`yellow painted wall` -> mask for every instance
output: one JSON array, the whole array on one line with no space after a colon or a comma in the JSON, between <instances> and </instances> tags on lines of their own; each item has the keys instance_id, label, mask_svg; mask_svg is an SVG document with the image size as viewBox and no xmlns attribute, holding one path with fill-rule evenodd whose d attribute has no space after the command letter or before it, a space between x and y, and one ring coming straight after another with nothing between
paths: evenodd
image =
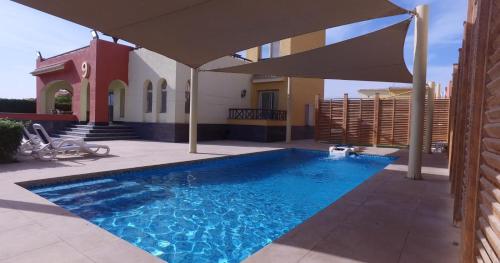
<instances>
[{"instance_id":1,"label":"yellow painted wall","mask_svg":"<svg viewBox=\"0 0 500 263\"><path fill-rule=\"evenodd\" d=\"M314 105L315 101L315 96L319 95L320 99L324 97L324 80L320 79L292 78L292 125L297 126L305 126L305 105L308 104ZM305 51L323 46L325 45L325 30L311 33L291 38L285 39L280 41L280 56L283 56ZM258 108L258 91L263 90L279 90L279 110L286 110L286 98L287 80L278 82L252 83L251 100L251 104L253 108ZM259 57L259 46L251 49L247 50L247 58L253 61L258 61Z\"/></svg>"},{"instance_id":2,"label":"yellow painted wall","mask_svg":"<svg viewBox=\"0 0 500 263\"><path fill-rule=\"evenodd\" d=\"M319 94L319 98L324 98L324 80L320 79L293 78L292 79L292 125L297 126L302 126L306 125L305 120L305 105L310 104L314 107L315 100L315 96ZM286 103L285 106L286 109Z\"/></svg>"},{"instance_id":3,"label":"yellow painted wall","mask_svg":"<svg viewBox=\"0 0 500 263\"><path fill-rule=\"evenodd\" d=\"M258 61L259 59L259 47L253 47L255 48L248 49L246 52L246 58L254 62Z\"/></svg>"},{"instance_id":4,"label":"yellow painted wall","mask_svg":"<svg viewBox=\"0 0 500 263\"><path fill-rule=\"evenodd\" d=\"M305 105L308 104L314 105L315 101L315 96L319 94L319 98L324 98L324 80L320 79L302 78L292 78L292 125L297 126L305 126ZM321 47L325 45L325 30L315 32L291 38L291 53L293 54Z\"/></svg>"},{"instance_id":5,"label":"yellow painted wall","mask_svg":"<svg viewBox=\"0 0 500 263\"><path fill-rule=\"evenodd\" d=\"M322 31L319 31L291 38L291 54L293 54L313 49L324 46L325 44L325 30L320 30Z\"/></svg>"},{"instance_id":6,"label":"yellow painted wall","mask_svg":"<svg viewBox=\"0 0 500 263\"><path fill-rule=\"evenodd\" d=\"M285 81L282 81L278 82L256 83L252 83L251 102L252 108L258 108L259 99L258 92L262 90L277 90L279 91L278 98L278 109L281 110L286 110L286 88L287 82Z\"/></svg>"},{"instance_id":7,"label":"yellow painted wall","mask_svg":"<svg viewBox=\"0 0 500 263\"><path fill-rule=\"evenodd\" d=\"M292 51L291 42L292 39L290 38L283 40L280 41L280 56L290 55Z\"/></svg>"},{"instance_id":8,"label":"yellow painted wall","mask_svg":"<svg viewBox=\"0 0 500 263\"><path fill-rule=\"evenodd\" d=\"M407 96L407 97L411 96L411 93L412 89L410 87L409 89L405 89L389 90L389 91L392 97L393 96Z\"/></svg>"}]
</instances>

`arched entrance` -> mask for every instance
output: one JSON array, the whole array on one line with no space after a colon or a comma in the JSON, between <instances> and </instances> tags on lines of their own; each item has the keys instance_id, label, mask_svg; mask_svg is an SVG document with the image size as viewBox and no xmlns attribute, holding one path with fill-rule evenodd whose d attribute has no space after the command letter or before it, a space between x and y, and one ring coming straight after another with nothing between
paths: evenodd
<instances>
[{"instance_id":1,"label":"arched entrance","mask_svg":"<svg viewBox=\"0 0 500 263\"><path fill-rule=\"evenodd\" d=\"M126 83L120 80L115 80L110 83L108 90L108 110L109 122L123 121L125 117L125 97L126 87L127 87Z\"/></svg>"},{"instance_id":2,"label":"arched entrance","mask_svg":"<svg viewBox=\"0 0 500 263\"><path fill-rule=\"evenodd\" d=\"M69 82L62 80L58 80L49 83L42 91L40 103L41 103L40 109L42 114L72 114L73 96L73 88Z\"/></svg>"}]
</instances>

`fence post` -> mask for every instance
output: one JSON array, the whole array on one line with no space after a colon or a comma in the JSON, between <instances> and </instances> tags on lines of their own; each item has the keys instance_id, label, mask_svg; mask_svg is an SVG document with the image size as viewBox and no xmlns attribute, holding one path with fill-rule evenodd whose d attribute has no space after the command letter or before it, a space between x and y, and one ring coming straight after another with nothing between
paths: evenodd
<instances>
[{"instance_id":1,"label":"fence post","mask_svg":"<svg viewBox=\"0 0 500 263\"><path fill-rule=\"evenodd\" d=\"M391 129L392 127L391 134L391 144L394 145L395 145L394 133L395 131L395 118L396 104L396 100L394 97L392 100L392 122Z\"/></svg>"},{"instance_id":2,"label":"fence post","mask_svg":"<svg viewBox=\"0 0 500 263\"><path fill-rule=\"evenodd\" d=\"M344 94L343 103L343 128L343 138L344 142L342 143L347 144L348 142L348 135L347 131L348 127L348 102L349 104L348 94L346 93Z\"/></svg>"},{"instance_id":3,"label":"fence post","mask_svg":"<svg viewBox=\"0 0 500 263\"><path fill-rule=\"evenodd\" d=\"M319 95L315 95L315 102L314 107L315 111L314 114L315 132L315 141L318 141L319 139L319 106L320 102L319 99Z\"/></svg>"},{"instance_id":4,"label":"fence post","mask_svg":"<svg viewBox=\"0 0 500 263\"><path fill-rule=\"evenodd\" d=\"M425 124L424 143L423 148L423 152L429 154L433 151L431 150L432 146L432 141L433 125L433 121L434 103L435 89L436 85L434 81L432 81L430 86L427 90L427 109L425 119L426 120Z\"/></svg>"},{"instance_id":5,"label":"fence post","mask_svg":"<svg viewBox=\"0 0 500 263\"><path fill-rule=\"evenodd\" d=\"M412 104L412 100L410 96L408 99L408 110L407 114L408 118L407 140L407 145L408 147L410 143L410 139L411 123L411 118Z\"/></svg>"},{"instance_id":6,"label":"fence post","mask_svg":"<svg viewBox=\"0 0 500 263\"><path fill-rule=\"evenodd\" d=\"M378 137L379 125L379 116L380 100L379 93L377 93L375 94L374 103L374 109L373 128L373 146L376 147L378 146L378 141L379 135Z\"/></svg>"},{"instance_id":7,"label":"fence post","mask_svg":"<svg viewBox=\"0 0 500 263\"><path fill-rule=\"evenodd\" d=\"M328 140L330 141L332 137L332 131L333 115L333 99L330 99L329 102L329 126L328 135L329 133Z\"/></svg>"}]
</instances>

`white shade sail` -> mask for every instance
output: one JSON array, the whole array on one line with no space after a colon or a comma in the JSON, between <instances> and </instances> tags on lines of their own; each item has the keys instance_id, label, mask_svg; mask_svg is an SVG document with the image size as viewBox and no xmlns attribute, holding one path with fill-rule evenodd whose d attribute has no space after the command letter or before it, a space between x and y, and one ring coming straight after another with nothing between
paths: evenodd
<instances>
[{"instance_id":1,"label":"white shade sail","mask_svg":"<svg viewBox=\"0 0 500 263\"><path fill-rule=\"evenodd\" d=\"M407 13L407 11L386 0L213 0L15 0L19 3L100 31L157 52L194 68L198 67L214 59L263 44L336 26L382 17Z\"/></svg>"},{"instance_id":2,"label":"white shade sail","mask_svg":"<svg viewBox=\"0 0 500 263\"><path fill-rule=\"evenodd\" d=\"M383 29L361 36L341 42L315 49L282 57L263 60L253 63L225 68L215 69L211 71L234 73L261 74L294 77L352 80L412 83L412 76L406 66L404 59L404 44L411 19L407 20Z\"/></svg>"}]
</instances>

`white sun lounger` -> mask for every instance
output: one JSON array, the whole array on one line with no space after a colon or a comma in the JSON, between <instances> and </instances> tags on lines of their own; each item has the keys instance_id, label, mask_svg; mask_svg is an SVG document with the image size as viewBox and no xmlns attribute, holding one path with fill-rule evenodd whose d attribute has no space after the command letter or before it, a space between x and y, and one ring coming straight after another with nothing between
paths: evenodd
<instances>
[{"instance_id":1,"label":"white sun lounger","mask_svg":"<svg viewBox=\"0 0 500 263\"><path fill-rule=\"evenodd\" d=\"M23 137L22 138L21 144L19 148L19 152L24 155L31 155L33 151L37 149L40 145L41 141L39 137L33 134L31 134L23 125L22 133Z\"/></svg>"},{"instance_id":2,"label":"white sun lounger","mask_svg":"<svg viewBox=\"0 0 500 263\"><path fill-rule=\"evenodd\" d=\"M19 152L24 155L31 155L33 152L42 147L42 141L40 137L38 135L30 133L23 125L22 133L23 137L22 138L21 144L19 148ZM62 140L61 138L52 138L51 136L52 141L55 143ZM83 138L75 138L76 141L82 141L83 143Z\"/></svg>"},{"instance_id":3,"label":"white sun lounger","mask_svg":"<svg viewBox=\"0 0 500 263\"><path fill-rule=\"evenodd\" d=\"M51 138L45 130L42 125L38 124L33 124L33 128L40 139L41 147L35 150L37 157L44 160L53 159L55 158L57 154L77 154L81 152L91 154L97 156L105 156L109 155L110 149L107 145L87 144L83 140L75 139L55 139Z\"/></svg>"}]
</instances>

